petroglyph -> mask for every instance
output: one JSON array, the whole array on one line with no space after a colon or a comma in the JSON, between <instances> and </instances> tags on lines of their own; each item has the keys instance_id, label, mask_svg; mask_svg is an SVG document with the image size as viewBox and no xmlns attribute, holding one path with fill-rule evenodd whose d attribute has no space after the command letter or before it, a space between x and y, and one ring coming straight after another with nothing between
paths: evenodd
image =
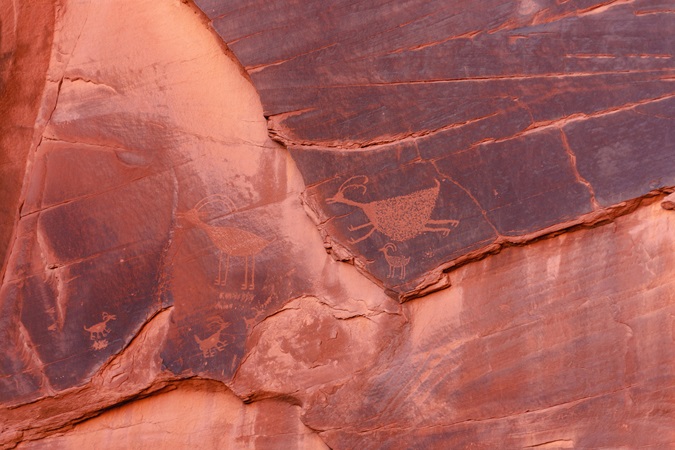
<instances>
[{"instance_id":1,"label":"petroglyph","mask_svg":"<svg viewBox=\"0 0 675 450\"><path fill-rule=\"evenodd\" d=\"M107 326L108 321L116 320L116 316L103 311L102 316L102 321L89 327L83 326L84 330L90 332L90 340L97 340L105 338L111 331Z\"/></svg>"},{"instance_id":2,"label":"petroglyph","mask_svg":"<svg viewBox=\"0 0 675 450\"><path fill-rule=\"evenodd\" d=\"M255 290L255 256L268 246L271 242L249 231L236 227L211 225L205 222L199 211L207 205L220 211L225 211L229 214L235 213L236 209L232 201L224 195L214 195L205 198L198 202L193 208L177 216L184 219L204 231L212 242L219 250L218 276L215 281L216 285L225 286L230 268L230 260L232 256L244 258L244 279L241 290ZM222 254L226 255L224 275L222 271Z\"/></svg>"},{"instance_id":3,"label":"petroglyph","mask_svg":"<svg viewBox=\"0 0 675 450\"><path fill-rule=\"evenodd\" d=\"M219 300L223 300L232 303L249 303L255 299L254 293L244 292L240 293L222 292L219 295Z\"/></svg>"},{"instance_id":4,"label":"petroglyph","mask_svg":"<svg viewBox=\"0 0 675 450\"><path fill-rule=\"evenodd\" d=\"M108 340L104 339L103 340L99 340L95 341L92 345L92 349L97 350L101 350L107 348L108 344L109 344Z\"/></svg>"},{"instance_id":5,"label":"petroglyph","mask_svg":"<svg viewBox=\"0 0 675 450\"><path fill-rule=\"evenodd\" d=\"M116 320L116 316L103 311L102 316L103 320L89 327L83 326L84 330L90 333L90 340L94 341L91 347L94 350L101 350L106 348L109 344L108 340L104 339L111 331L108 327L108 322Z\"/></svg>"},{"instance_id":6,"label":"petroglyph","mask_svg":"<svg viewBox=\"0 0 675 450\"><path fill-rule=\"evenodd\" d=\"M389 271L388 278L394 278L396 269L399 269L399 278L404 280L406 273L406 266L410 261L410 257L407 257L399 255L394 255L389 253L390 250L397 251L396 245L392 243L388 243L382 248L378 250L384 254L385 259L389 265Z\"/></svg>"},{"instance_id":7,"label":"petroglyph","mask_svg":"<svg viewBox=\"0 0 675 450\"><path fill-rule=\"evenodd\" d=\"M353 176L343 183L333 197L326 199L327 203L341 203L359 208L368 216L369 222L358 226L350 226L349 231L355 231L371 227L366 234L357 239L352 239L350 243L355 244L368 238L377 230L394 241L401 242L411 239L425 232L439 232L446 236L452 231L451 227L456 227L460 222L456 220L435 220L431 219L440 188L440 181L434 180L436 186L407 194L369 202L361 202L345 197L345 192L350 189L359 189L363 195L367 190L368 176ZM360 183L353 182L359 179L363 181ZM429 227L434 224L439 227Z\"/></svg>"},{"instance_id":8,"label":"petroglyph","mask_svg":"<svg viewBox=\"0 0 675 450\"><path fill-rule=\"evenodd\" d=\"M206 338L202 340L195 333L194 338L202 352L203 358L211 358L215 356L217 352L223 351L227 344L222 338L221 332L231 325L219 317L211 318L210 324L215 325L218 329Z\"/></svg>"}]
</instances>

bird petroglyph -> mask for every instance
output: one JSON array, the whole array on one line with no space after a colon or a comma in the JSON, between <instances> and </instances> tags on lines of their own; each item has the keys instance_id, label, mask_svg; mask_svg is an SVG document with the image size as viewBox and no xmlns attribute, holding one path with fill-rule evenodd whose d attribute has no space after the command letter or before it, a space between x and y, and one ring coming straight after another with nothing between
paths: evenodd
<instances>
[{"instance_id":1,"label":"bird petroglyph","mask_svg":"<svg viewBox=\"0 0 675 450\"><path fill-rule=\"evenodd\" d=\"M218 276L214 283L221 286L226 286L231 256L244 258L244 279L241 290L255 290L255 256L268 246L271 242L249 231L236 227L211 225L204 220L199 211L207 205L220 211L236 212L236 209L230 199L222 195L213 195L203 199L187 212L177 215L183 219L205 232L219 252ZM226 255L224 275L222 271L222 254Z\"/></svg>"}]
</instances>

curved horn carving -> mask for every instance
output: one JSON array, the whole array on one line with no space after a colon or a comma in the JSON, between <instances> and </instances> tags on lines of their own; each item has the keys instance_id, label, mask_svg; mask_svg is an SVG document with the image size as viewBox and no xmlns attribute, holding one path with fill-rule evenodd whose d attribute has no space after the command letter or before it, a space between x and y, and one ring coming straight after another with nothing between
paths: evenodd
<instances>
[{"instance_id":1,"label":"curved horn carving","mask_svg":"<svg viewBox=\"0 0 675 450\"><path fill-rule=\"evenodd\" d=\"M357 188L362 188L364 194L367 189L365 185L369 180L366 175L357 175L349 178L342 184L338 190L339 193L350 187ZM362 182L358 184L348 184L357 179L362 179Z\"/></svg>"},{"instance_id":2,"label":"curved horn carving","mask_svg":"<svg viewBox=\"0 0 675 450\"><path fill-rule=\"evenodd\" d=\"M193 208L196 211L198 211L210 202L214 200L218 200L222 201L227 204L230 209L230 213L236 212L236 207L234 203L230 198L225 195L221 194L214 194L204 198L197 202Z\"/></svg>"}]
</instances>

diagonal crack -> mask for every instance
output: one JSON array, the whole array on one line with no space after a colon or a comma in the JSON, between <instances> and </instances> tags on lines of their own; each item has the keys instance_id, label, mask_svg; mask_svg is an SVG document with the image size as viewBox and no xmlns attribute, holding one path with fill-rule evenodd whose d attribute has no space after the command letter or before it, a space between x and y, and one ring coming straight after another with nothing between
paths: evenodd
<instances>
[{"instance_id":1,"label":"diagonal crack","mask_svg":"<svg viewBox=\"0 0 675 450\"><path fill-rule=\"evenodd\" d=\"M590 199L594 209L597 210L601 208L601 206L597 200L594 189L590 182L581 176L577 166L576 157L570 146L566 135L562 127L559 129L563 146L567 155L569 159L572 170L578 182L584 185L589 190Z\"/></svg>"}]
</instances>

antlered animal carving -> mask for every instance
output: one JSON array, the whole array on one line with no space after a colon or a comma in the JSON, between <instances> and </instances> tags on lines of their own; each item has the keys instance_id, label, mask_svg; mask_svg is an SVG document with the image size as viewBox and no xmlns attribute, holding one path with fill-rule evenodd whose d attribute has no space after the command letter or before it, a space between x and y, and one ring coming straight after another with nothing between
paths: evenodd
<instances>
[{"instance_id":1,"label":"antlered animal carving","mask_svg":"<svg viewBox=\"0 0 675 450\"><path fill-rule=\"evenodd\" d=\"M345 192L350 189L360 189L364 195L367 189L368 176L353 176L344 182L333 197L326 199L327 203L341 203L359 208L368 216L369 222L358 226L350 226L349 230L354 231L372 227L363 237L349 241L353 244L360 242L372 235L376 229L391 239L399 242L409 240L424 232L440 232L447 236L453 230L447 226L456 227L460 222L456 220L432 220L431 216L440 190L440 181L434 180L436 186L407 194L369 202L361 202L346 197ZM357 179L361 179L362 183L353 183ZM430 225L438 225L440 227L429 227Z\"/></svg>"}]
</instances>

